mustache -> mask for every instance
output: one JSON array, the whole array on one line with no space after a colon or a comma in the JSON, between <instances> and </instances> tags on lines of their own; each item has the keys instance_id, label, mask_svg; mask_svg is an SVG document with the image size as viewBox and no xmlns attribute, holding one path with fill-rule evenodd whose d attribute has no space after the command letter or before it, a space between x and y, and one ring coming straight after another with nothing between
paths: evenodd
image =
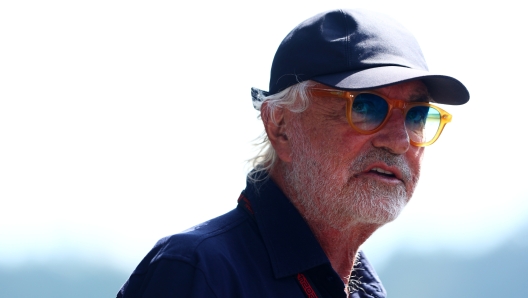
<instances>
[{"instance_id":1,"label":"mustache","mask_svg":"<svg viewBox=\"0 0 528 298\"><path fill-rule=\"evenodd\" d=\"M351 170L355 173L359 173L364 171L373 163L378 162L382 162L386 164L391 167L397 167L401 173L402 179L406 182L411 181L412 177L412 170L407 161L403 155L397 155L380 148L375 148L359 155L351 165Z\"/></svg>"}]
</instances>

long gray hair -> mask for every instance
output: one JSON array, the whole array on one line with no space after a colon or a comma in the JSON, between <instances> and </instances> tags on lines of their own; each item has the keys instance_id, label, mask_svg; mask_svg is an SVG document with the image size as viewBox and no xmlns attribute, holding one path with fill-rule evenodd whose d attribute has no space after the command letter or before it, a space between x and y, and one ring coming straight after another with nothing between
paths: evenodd
<instances>
[{"instance_id":1,"label":"long gray hair","mask_svg":"<svg viewBox=\"0 0 528 298\"><path fill-rule=\"evenodd\" d=\"M266 109L269 118L275 125L279 125L275 121L275 114L277 110L284 108L295 113L300 113L306 110L310 103L309 91L308 88L316 83L313 81L304 81L291 86L278 93L265 97L262 102L261 106L257 106L261 111L260 119L262 116L262 109ZM277 155L265 131L256 139L254 144L258 147L257 155L247 161L253 167L254 171L252 176L256 177L263 172L268 172L277 163Z\"/></svg>"}]
</instances>

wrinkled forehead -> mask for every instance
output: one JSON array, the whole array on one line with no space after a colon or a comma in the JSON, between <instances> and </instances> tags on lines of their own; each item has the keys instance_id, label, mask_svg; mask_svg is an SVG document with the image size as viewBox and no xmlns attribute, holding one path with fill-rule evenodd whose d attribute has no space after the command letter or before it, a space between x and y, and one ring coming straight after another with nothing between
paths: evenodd
<instances>
[{"instance_id":1,"label":"wrinkled forehead","mask_svg":"<svg viewBox=\"0 0 528 298\"><path fill-rule=\"evenodd\" d=\"M426 85L422 81L418 80L414 80L384 87L378 88L371 90L389 98L394 99L407 101L411 101L430 102L434 100L430 96Z\"/></svg>"}]
</instances>

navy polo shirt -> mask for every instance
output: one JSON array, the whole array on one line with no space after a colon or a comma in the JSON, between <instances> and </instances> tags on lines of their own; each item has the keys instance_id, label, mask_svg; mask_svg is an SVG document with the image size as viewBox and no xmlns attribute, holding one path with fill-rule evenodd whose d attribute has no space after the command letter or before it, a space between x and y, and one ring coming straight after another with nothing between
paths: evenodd
<instances>
[{"instance_id":1,"label":"navy polo shirt","mask_svg":"<svg viewBox=\"0 0 528 298\"><path fill-rule=\"evenodd\" d=\"M346 297L343 282L334 270L324 252L307 224L296 209L273 181L269 179L254 182L248 179L247 186L240 196L237 208L223 215L178 234L161 239L141 262L118 293L117 298L148 297L291 297ZM387 295L376 274L361 252L360 259L353 275L362 284L349 296L355 298L382 298Z\"/></svg>"}]
</instances>

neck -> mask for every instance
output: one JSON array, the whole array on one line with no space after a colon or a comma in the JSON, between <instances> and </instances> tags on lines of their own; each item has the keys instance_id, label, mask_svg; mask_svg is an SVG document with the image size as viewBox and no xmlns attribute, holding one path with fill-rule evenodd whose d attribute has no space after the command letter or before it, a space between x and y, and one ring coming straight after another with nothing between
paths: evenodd
<instances>
[{"instance_id":1,"label":"neck","mask_svg":"<svg viewBox=\"0 0 528 298\"><path fill-rule=\"evenodd\" d=\"M366 241L379 226L371 224L355 224L345 229L336 229L325 224L311 221L307 219L308 224L328 258L333 268L341 278L346 286L348 285L350 277L352 273L359 247Z\"/></svg>"},{"instance_id":2,"label":"neck","mask_svg":"<svg viewBox=\"0 0 528 298\"><path fill-rule=\"evenodd\" d=\"M310 213L306 211L305 207L300 203L294 191L286 183L282 172L272 168L270 172L272 178L275 182L283 191L304 218L308 224L329 260L333 268L340 277L345 285L345 290L348 290L347 286L354 266L359 248L381 225L378 224L355 222L351 219L352 222L348 222L337 228L329 225L328 222L322 219L315 219L305 216Z\"/></svg>"}]
</instances>

